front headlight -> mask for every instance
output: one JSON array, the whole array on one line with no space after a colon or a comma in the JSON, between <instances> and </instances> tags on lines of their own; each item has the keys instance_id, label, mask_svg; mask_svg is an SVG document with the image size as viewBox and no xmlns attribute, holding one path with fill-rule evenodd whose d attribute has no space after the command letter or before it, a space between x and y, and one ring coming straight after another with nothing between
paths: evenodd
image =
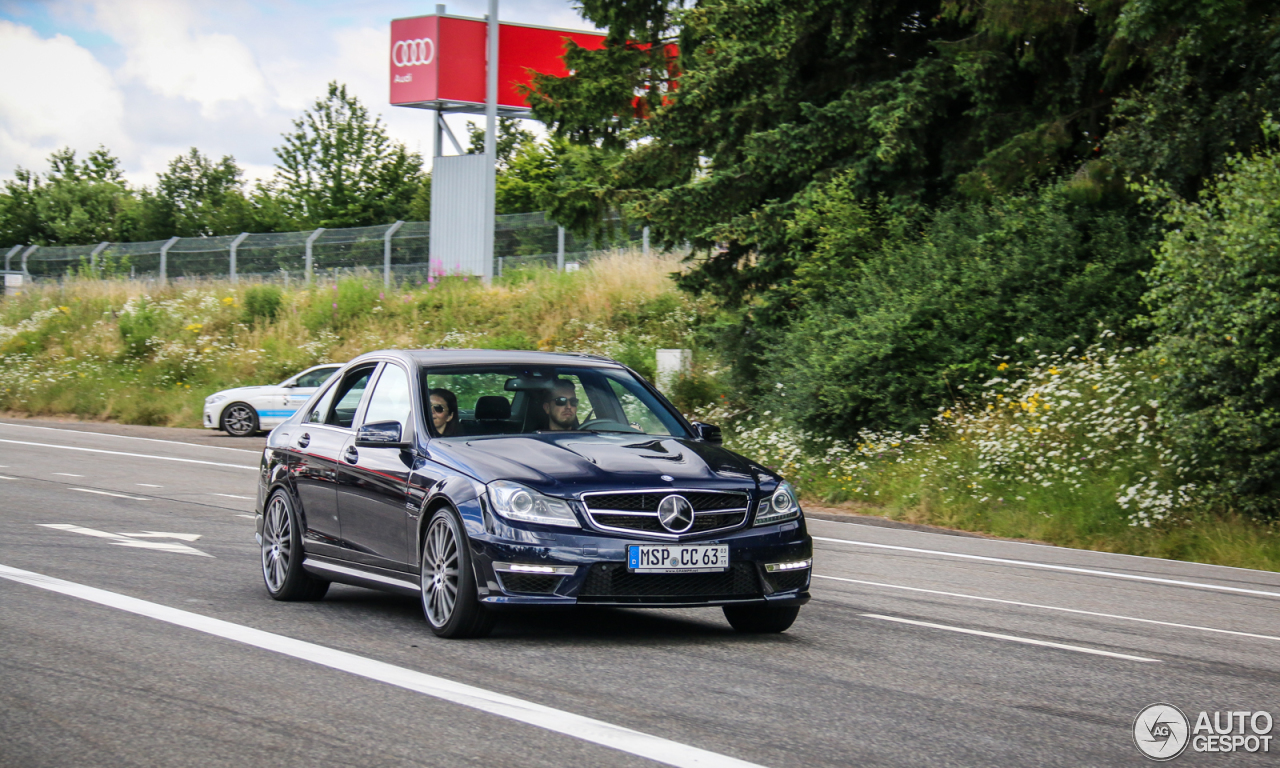
<instances>
[{"instance_id":1,"label":"front headlight","mask_svg":"<svg viewBox=\"0 0 1280 768\"><path fill-rule=\"evenodd\" d=\"M761 501L755 519L756 526L781 522L799 517L800 509L795 491L788 482L782 482L769 498Z\"/></svg>"},{"instance_id":2,"label":"front headlight","mask_svg":"<svg viewBox=\"0 0 1280 768\"><path fill-rule=\"evenodd\" d=\"M510 520L556 526L579 528L580 523L567 502L563 500L547 496L523 485L510 481L500 480L487 484L489 497L495 511L501 516Z\"/></svg>"},{"instance_id":3,"label":"front headlight","mask_svg":"<svg viewBox=\"0 0 1280 768\"><path fill-rule=\"evenodd\" d=\"M228 398L223 394L215 394L207 397L205 401L206 405L214 405Z\"/></svg>"}]
</instances>

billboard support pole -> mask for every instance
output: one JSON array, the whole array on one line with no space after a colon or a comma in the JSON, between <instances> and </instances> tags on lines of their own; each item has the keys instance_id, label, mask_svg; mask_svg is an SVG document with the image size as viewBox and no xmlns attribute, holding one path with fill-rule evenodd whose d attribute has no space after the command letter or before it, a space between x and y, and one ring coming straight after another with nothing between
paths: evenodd
<instances>
[{"instance_id":1,"label":"billboard support pole","mask_svg":"<svg viewBox=\"0 0 1280 768\"><path fill-rule=\"evenodd\" d=\"M486 285L492 284L494 264L496 172L497 110L499 30L498 15L498 0L488 0L486 80L486 102L485 106L486 122L485 144L486 170L483 246L483 280Z\"/></svg>"}]
</instances>

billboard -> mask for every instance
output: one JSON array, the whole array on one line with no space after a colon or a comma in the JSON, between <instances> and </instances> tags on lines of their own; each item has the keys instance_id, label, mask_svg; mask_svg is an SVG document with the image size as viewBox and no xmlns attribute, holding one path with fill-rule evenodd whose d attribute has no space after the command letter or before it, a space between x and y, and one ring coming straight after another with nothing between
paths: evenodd
<instances>
[{"instance_id":1,"label":"billboard","mask_svg":"<svg viewBox=\"0 0 1280 768\"><path fill-rule=\"evenodd\" d=\"M391 24L390 101L392 105L482 113L485 101L486 49L486 22L479 19L439 15L392 20ZM519 88L532 82L532 72L561 76L568 74L563 58L567 39L590 50L603 49L605 37L599 34L503 22L499 24L498 106L500 111L508 114L528 111L528 106Z\"/></svg>"}]
</instances>

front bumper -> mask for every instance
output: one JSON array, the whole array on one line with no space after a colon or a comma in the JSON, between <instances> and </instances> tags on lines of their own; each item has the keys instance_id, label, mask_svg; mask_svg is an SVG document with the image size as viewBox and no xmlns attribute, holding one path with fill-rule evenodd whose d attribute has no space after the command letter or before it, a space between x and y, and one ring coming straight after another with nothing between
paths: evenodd
<instances>
[{"instance_id":1,"label":"front bumper","mask_svg":"<svg viewBox=\"0 0 1280 768\"><path fill-rule=\"evenodd\" d=\"M748 603L779 605L800 605L808 601L813 543L801 519L771 526L745 528L681 544L728 544L730 569L722 572L683 574L636 574L627 570L627 545L664 543L644 539L607 535L585 530L558 532L518 530L490 516L484 535L471 534L481 602L492 607L527 605L613 605L637 607L690 607ZM766 566L808 560L810 566L783 571L769 571Z\"/></svg>"}]
</instances>

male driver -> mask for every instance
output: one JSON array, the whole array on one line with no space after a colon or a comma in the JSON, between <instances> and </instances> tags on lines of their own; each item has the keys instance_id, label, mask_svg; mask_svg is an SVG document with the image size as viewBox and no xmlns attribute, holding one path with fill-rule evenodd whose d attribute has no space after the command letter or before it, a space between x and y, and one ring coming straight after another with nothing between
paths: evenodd
<instances>
[{"instance_id":1,"label":"male driver","mask_svg":"<svg viewBox=\"0 0 1280 768\"><path fill-rule=\"evenodd\" d=\"M568 431L578 429L577 408L579 401L575 394L575 387L572 381L564 379L557 379L543 407L548 416L549 422L548 429L552 431Z\"/></svg>"}]
</instances>

